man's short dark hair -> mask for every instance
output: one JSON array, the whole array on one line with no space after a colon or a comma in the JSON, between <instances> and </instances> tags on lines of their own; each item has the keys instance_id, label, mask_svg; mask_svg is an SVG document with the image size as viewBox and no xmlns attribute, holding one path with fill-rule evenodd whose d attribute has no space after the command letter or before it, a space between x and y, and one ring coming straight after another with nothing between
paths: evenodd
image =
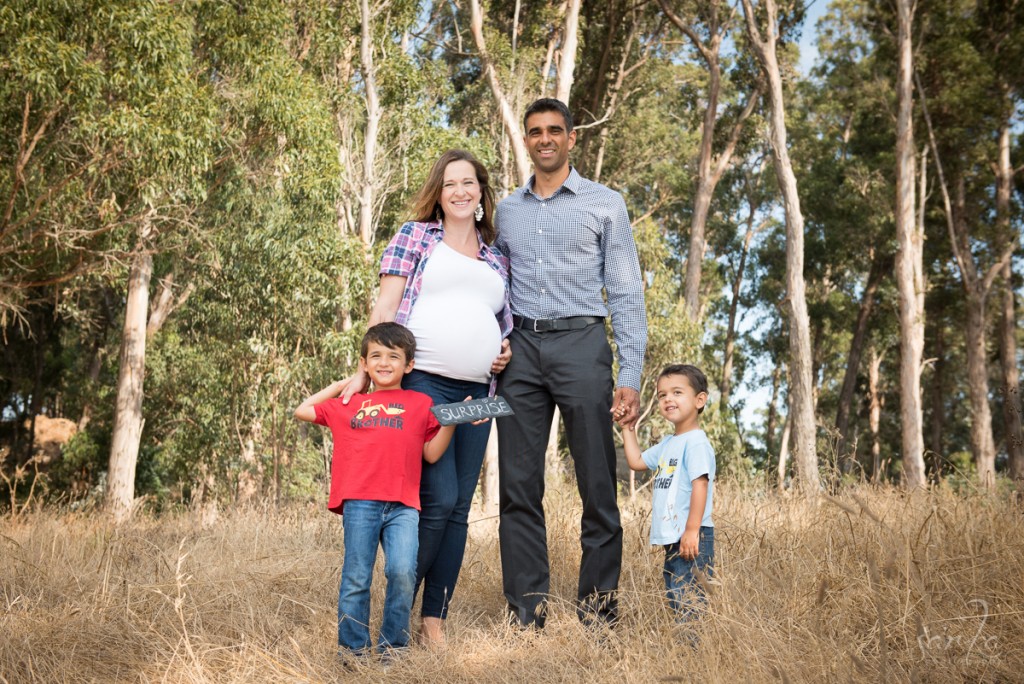
<instances>
[{"instance_id":1,"label":"man's short dark hair","mask_svg":"<svg viewBox=\"0 0 1024 684\"><path fill-rule=\"evenodd\" d=\"M700 369L695 366L687 364L673 364L665 367L658 376L658 381L667 376L678 375L686 377L695 394L703 393L708 394L708 382L706 376ZM698 410L698 414L703 412L703 406Z\"/></svg>"},{"instance_id":2,"label":"man's short dark hair","mask_svg":"<svg viewBox=\"0 0 1024 684\"><path fill-rule=\"evenodd\" d=\"M559 100L554 98L540 98L531 103L525 112L523 120L524 128L526 130L526 122L530 116L537 113L550 112L556 112L562 115L565 122L566 134L571 133L573 129L573 118L566 104Z\"/></svg>"},{"instance_id":3,"label":"man's short dark hair","mask_svg":"<svg viewBox=\"0 0 1024 684\"><path fill-rule=\"evenodd\" d=\"M383 322L369 328L362 339L360 356L365 359L371 342L376 343L391 349L401 349L405 354L407 364L414 359L416 348L416 342L412 332L402 325L392 322Z\"/></svg>"}]
</instances>

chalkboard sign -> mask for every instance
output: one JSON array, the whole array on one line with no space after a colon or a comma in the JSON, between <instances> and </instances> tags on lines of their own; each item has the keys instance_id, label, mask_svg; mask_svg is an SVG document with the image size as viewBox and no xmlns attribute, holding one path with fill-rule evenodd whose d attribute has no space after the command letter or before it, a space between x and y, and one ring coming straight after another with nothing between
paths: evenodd
<instances>
[{"instance_id":1,"label":"chalkboard sign","mask_svg":"<svg viewBox=\"0 0 1024 684\"><path fill-rule=\"evenodd\" d=\"M442 405L434 405L431 409L438 421L443 425L461 424L485 419L511 415L514 413L508 403L501 396L495 396Z\"/></svg>"}]
</instances>

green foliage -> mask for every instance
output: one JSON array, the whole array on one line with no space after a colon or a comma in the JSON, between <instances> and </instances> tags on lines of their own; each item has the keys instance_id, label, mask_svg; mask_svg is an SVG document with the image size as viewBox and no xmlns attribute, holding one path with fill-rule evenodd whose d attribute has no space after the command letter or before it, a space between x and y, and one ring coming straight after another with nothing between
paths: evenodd
<instances>
[{"instance_id":1,"label":"green foliage","mask_svg":"<svg viewBox=\"0 0 1024 684\"><path fill-rule=\"evenodd\" d=\"M191 51L192 23L174 4L155 2L80 2L57 4L17 3L0 8L0 54L8 55L0 64L0 126L11 133L0 140L0 157L14 161L17 172L0 176L0 197L11 198L0 224L0 314L19 313L39 293L32 288L60 281L124 256L144 231L147 240L180 246L189 211L206 194L204 175L213 162L212 143L218 132L211 87L201 79Z\"/></svg>"},{"instance_id":2,"label":"green foliage","mask_svg":"<svg viewBox=\"0 0 1024 684\"><path fill-rule=\"evenodd\" d=\"M158 510L204 497L305 499L323 488L329 437L292 420L292 409L303 397L351 371L375 293L379 252L407 215L409 200L442 150L467 148L485 163L499 192L518 184L502 123L470 36L465 4L397 0L371 4L375 81L383 110L372 177L374 241L365 245L355 231L365 167L367 89L358 3L329 0L31 2L8 0L0 9L0 284L2 440L6 462L21 465L30 457L24 420L39 412L86 421L47 476L51 499L93 501L102 486L112 427L128 258L140 246L154 253L153 301L169 285L176 306L147 344L143 445L136 487ZM755 110L712 203L706 255L687 254L707 68L654 4L614 2L583 5L572 108L581 127L572 163L582 172L622 192L630 209L645 279L650 334L643 380L641 442L652 442L667 429L651 400L655 376L668 362L695 362L712 380L712 398L701 422L717 448L721 475L737 480L774 466L786 410L785 242L771 164L762 167L764 112ZM874 259L893 255L895 20L889 5L835 0L819 26L819 67L805 79L793 67L803 5L780 7L790 142L806 221L805 276L813 330L819 447L824 462L835 448L832 430L866 278ZM992 163L997 129L1020 108L1024 18L1018 5L932 0L919 7L915 38L917 66L951 187L963 186L962 214L970 224L973 257L986 268L1004 235L995 229ZM963 337L963 296L936 190L925 205L927 296L925 399L930 448L953 457L933 459L940 474L971 473L970 464L954 463L969 445ZM485 35L500 79L515 110L552 89L561 22L560 3L485 2ZM891 282L882 281L865 343L883 357L879 393L884 403L878 436L884 477L899 478L897 301ZM732 381L752 393L781 371L774 426L742 424L736 394L724 410L717 402L732 285L749 214L766 227L752 240L742 276ZM720 149L758 74L738 22L723 47L723 85L715 150ZM851 417L861 472L871 472L866 363L862 362ZM702 324L690 322L680 297L686 259L705 258ZM675 7L706 34L708 3L686 2ZM1022 182L1019 175L1011 203L1011 230L1020 231ZM757 422L770 412L762 393L746 399ZM1019 130L1013 129L1013 165L1023 163ZM761 185L753 191L744 183L760 167ZM925 140L923 121L917 120L917 145Z\"/></svg>"}]
</instances>

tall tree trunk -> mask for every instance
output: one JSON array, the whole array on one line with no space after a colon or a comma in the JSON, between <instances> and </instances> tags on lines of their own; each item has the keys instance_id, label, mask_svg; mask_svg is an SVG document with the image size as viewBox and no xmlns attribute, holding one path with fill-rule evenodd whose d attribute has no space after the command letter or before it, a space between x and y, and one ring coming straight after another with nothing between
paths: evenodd
<instances>
[{"instance_id":1,"label":"tall tree trunk","mask_svg":"<svg viewBox=\"0 0 1024 684\"><path fill-rule=\"evenodd\" d=\"M988 381L986 327L986 315L987 299L996 278L1012 256L1013 244L1009 245L983 275L976 261L971 248L972 237L966 214L964 180L962 173L957 175L955 207L951 200L923 88L918 78L917 86L921 95L922 111L927 128L942 197L949 239L966 297L967 319L967 353L969 394L971 406L971 444L979 481L984 486L990 488L995 485L995 452L988 395Z\"/></svg>"},{"instance_id":2,"label":"tall tree trunk","mask_svg":"<svg viewBox=\"0 0 1024 684\"><path fill-rule=\"evenodd\" d=\"M688 22L674 13L667 0L659 0L662 10L672 23L688 38L707 66L708 81L698 161L698 175L691 221L690 241L684 283L684 296L691 319L696 320L701 316L700 287L706 240L706 225L715 188L725 170L729 165L745 121L749 116L760 97L760 84L755 88L733 129L729 142L718 159L714 159L713 146L721 87L721 65L719 57L721 43L728 30L731 17L720 18L720 0L709 0L707 5L709 42L704 42L691 25L693 18Z\"/></svg>"},{"instance_id":3,"label":"tall tree trunk","mask_svg":"<svg viewBox=\"0 0 1024 684\"><path fill-rule=\"evenodd\" d=\"M971 406L971 419L970 434L973 453L980 483L988 488L994 486L995 478L995 452L989 396L985 315L986 299L981 293L973 292L968 295L966 304L967 312L966 336L967 340L967 365L968 387Z\"/></svg>"},{"instance_id":4,"label":"tall tree trunk","mask_svg":"<svg viewBox=\"0 0 1024 684\"><path fill-rule=\"evenodd\" d=\"M481 61L484 74L500 111L501 117L509 143L513 151L520 183L525 184L530 175L530 162L519 121L512 108L499 81L490 55L487 48L483 28L483 15L480 0L469 0L471 15L470 24L471 30Z\"/></svg>"},{"instance_id":5,"label":"tall tree trunk","mask_svg":"<svg viewBox=\"0 0 1024 684\"><path fill-rule=\"evenodd\" d=\"M258 450L263 441L263 422L258 416L254 418L244 439L239 431L238 436L240 440L240 465L238 473L235 500L236 504L244 505L255 501L260 491L263 478L263 466L258 457ZM325 479L330 480L329 460ZM238 423L236 417L235 425L238 432Z\"/></svg>"},{"instance_id":6,"label":"tall tree trunk","mask_svg":"<svg viewBox=\"0 0 1024 684\"><path fill-rule=\"evenodd\" d=\"M789 458L792 435L792 424L791 415L787 414L784 424L780 441L779 457L777 467L777 471L778 487L780 491L784 490Z\"/></svg>"},{"instance_id":7,"label":"tall tree trunk","mask_svg":"<svg viewBox=\"0 0 1024 684\"><path fill-rule=\"evenodd\" d=\"M804 252L804 225L796 181L788 154L782 81L776 51L777 10L775 0L764 0L767 13L767 22L763 39L750 0L742 0L749 39L768 82L770 105L770 139L779 187L783 195L786 221L786 272L787 290L786 303L789 309L790 335L790 420L792 424L794 460L801 490L808 494L817 492L820 488L816 442L809 323L803 274Z\"/></svg>"},{"instance_id":8,"label":"tall tree trunk","mask_svg":"<svg viewBox=\"0 0 1024 684\"><path fill-rule=\"evenodd\" d=\"M1002 289L1000 329L1000 356L1003 391L1003 416L1010 477L1015 480L1024 479L1024 435L1022 431L1019 373L1017 363L1015 296L1012 279L1012 262L1009 258L1003 265L1000 274ZM1000 129L997 174L996 204L997 208L997 227L1003 251L1019 238L1011 226L1011 213L1010 200L1014 173L1010 159L1010 123L1005 119Z\"/></svg>"},{"instance_id":9,"label":"tall tree trunk","mask_svg":"<svg viewBox=\"0 0 1024 684\"><path fill-rule=\"evenodd\" d=\"M574 78L578 40L579 16L581 4L581 0L567 0L565 19L561 51L558 68L557 77L556 99L568 105L570 100L570 93Z\"/></svg>"},{"instance_id":10,"label":"tall tree trunk","mask_svg":"<svg viewBox=\"0 0 1024 684\"><path fill-rule=\"evenodd\" d=\"M838 451L842 472L847 473L851 471L853 461L849 452L849 420L862 353L867 336L867 324L873 308L874 299L882 279L888 274L892 267L892 263L883 257L875 250L859 308L839 399L836 422L836 428L839 434Z\"/></svg>"},{"instance_id":11,"label":"tall tree trunk","mask_svg":"<svg viewBox=\"0 0 1024 684\"><path fill-rule=\"evenodd\" d=\"M913 20L913 0L897 0L898 22L898 57L899 63L897 89L898 103L896 152L896 189L895 212L898 247L896 262L896 277L899 294L899 310L901 349L900 380L902 439L902 460L905 486L909 488L926 486L923 457L924 448L921 391L921 374L924 340L923 234L918 232L915 220L915 149L913 137L913 58L911 36Z\"/></svg>"},{"instance_id":12,"label":"tall tree trunk","mask_svg":"<svg viewBox=\"0 0 1024 684\"><path fill-rule=\"evenodd\" d=\"M876 483L880 481L881 473L881 454L880 421L881 412L884 402L880 390L880 367L883 360L884 354L878 352L876 348L872 345L870 352L868 392L869 404L869 427L871 434L871 481Z\"/></svg>"},{"instance_id":13,"label":"tall tree trunk","mask_svg":"<svg viewBox=\"0 0 1024 684\"><path fill-rule=\"evenodd\" d=\"M364 141L363 175L360 194L359 225L359 233L368 255L374 239L373 208L375 184L375 166L379 128L382 111L377 90L376 73L373 58L373 21L368 0L360 0L361 20L361 68L365 91L367 120Z\"/></svg>"},{"instance_id":14,"label":"tall tree trunk","mask_svg":"<svg viewBox=\"0 0 1024 684\"><path fill-rule=\"evenodd\" d=\"M723 35L717 31L719 0L710 0L709 6L711 18L709 29L711 36L710 44L705 44L691 27L673 13L666 0L659 0L664 12L689 39L705 61L708 80L698 161L698 176L691 222L690 239L684 283L684 297L691 320L697 320L700 315L700 285L705 245L706 224L715 185L712 172L713 142L718 113L718 103L721 86L721 70L718 53Z\"/></svg>"},{"instance_id":15,"label":"tall tree trunk","mask_svg":"<svg viewBox=\"0 0 1024 684\"><path fill-rule=\"evenodd\" d=\"M153 263L152 256L140 245L133 258L129 276L128 293L119 363L119 372L115 413L107 480L106 503L116 522L121 523L131 515L134 498L134 487L137 461L144 422L142 411L146 344L146 322Z\"/></svg>"},{"instance_id":16,"label":"tall tree trunk","mask_svg":"<svg viewBox=\"0 0 1024 684\"><path fill-rule=\"evenodd\" d=\"M558 41L559 31L553 30L548 39L544 62L541 71L541 80L538 98L549 97L550 87L550 76L551 66L553 62L555 49ZM514 58L516 53L515 44L515 38L518 22L516 19L513 26L513 46L512 53Z\"/></svg>"},{"instance_id":17,"label":"tall tree trunk","mask_svg":"<svg viewBox=\"0 0 1024 684\"><path fill-rule=\"evenodd\" d=\"M778 401L781 383L782 373L782 369L780 365L776 364L772 372L772 391L767 413L765 431L765 446L769 459L775 450L775 430L777 429L778 407Z\"/></svg>"},{"instance_id":18,"label":"tall tree trunk","mask_svg":"<svg viewBox=\"0 0 1024 684\"><path fill-rule=\"evenodd\" d=\"M944 380L946 363L945 356L945 322L938 319L933 327L934 352L935 360L932 366L931 401L931 412L929 420L929 446L932 475L935 481L941 480L943 473L942 463L943 445L943 438L945 430L945 407L946 393Z\"/></svg>"}]
</instances>

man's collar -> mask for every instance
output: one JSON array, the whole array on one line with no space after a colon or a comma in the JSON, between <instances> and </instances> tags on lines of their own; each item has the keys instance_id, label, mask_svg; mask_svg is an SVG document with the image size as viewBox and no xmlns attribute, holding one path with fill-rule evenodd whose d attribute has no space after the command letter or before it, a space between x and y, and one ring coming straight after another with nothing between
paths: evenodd
<instances>
[{"instance_id":1,"label":"man's collar","mask_svg":"<svg viewBox=\"0 0 1024 684\"><path fill-rule=\"evenodd\" d=\"M582 183L582 176L576 170L574 166L570 165L570 169L569 174L563 183L551 196L557 194L560 189L564 188L570 191L574 194L578 194ZM534 192L535 174L530 176L525 187L526 191L536 196Z\"/></svg>"}]
</instances>

